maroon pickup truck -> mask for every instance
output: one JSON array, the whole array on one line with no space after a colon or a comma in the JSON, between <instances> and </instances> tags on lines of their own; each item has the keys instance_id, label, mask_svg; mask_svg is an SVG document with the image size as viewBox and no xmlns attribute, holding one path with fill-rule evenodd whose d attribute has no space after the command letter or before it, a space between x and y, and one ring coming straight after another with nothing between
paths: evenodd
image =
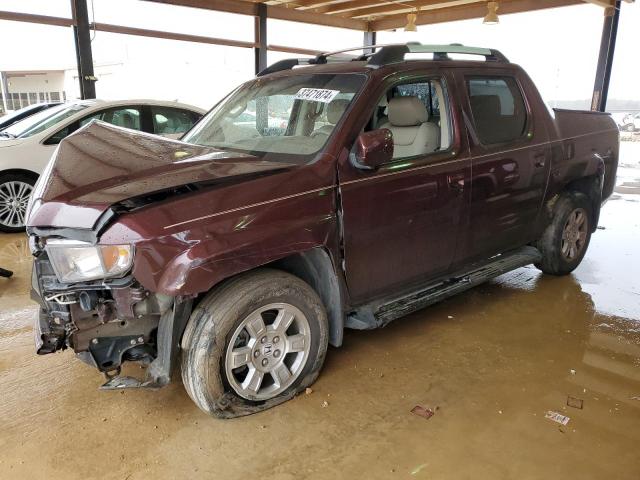
<instances>
[{"instance_id":1,"label":"maroon pickup truck","mask_svg":"<svg viewBox=\"0 0 640 480\"><path fill-rule=\"evenodd\" d=\"M183 382L193 401L206 413L225 418L257 412L290 399L315 381L323 364L328 345L341 346L344 328L372 329L531 262L545 273L564 276L579 266L597 225L601 204L612 193L617 167L619 142L617 125L606 113L548 110L527 73L493 49L410 44L382 46L373 53L351 55L341 52L278 62L224 98L180 142L95 122L63 141L35 188L29 209L28 232L34 259L33 296L41 306L36 324L36 342L39 355L69 348L107 376L103 388L157 387L169 383L173 367L180 363ZM146 376L140 380L120 373L125 361L147 364ZM472 55L483 61L459 60L459 54Z\"/></svg>"}]
</instances>

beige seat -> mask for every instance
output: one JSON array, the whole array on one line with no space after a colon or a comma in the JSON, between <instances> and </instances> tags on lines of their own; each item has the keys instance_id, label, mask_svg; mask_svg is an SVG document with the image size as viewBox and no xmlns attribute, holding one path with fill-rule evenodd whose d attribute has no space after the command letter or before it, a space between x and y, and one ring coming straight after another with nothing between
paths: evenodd
<instances>
[{"instance_id":1,"label":"beige seat","mask_svg":"<svg viewBox=\"0 0 640 480\"><path fill-rule=\"evenodd\" d=\"M388 128L393 133L394 147L394 153L393 158L400 158L420 155L436 151L440 146L440 130L438 126L428 122L429 116L427 109L418 97L413 96L393 97L388 104L388 122L380 128Z\"/></svg>"},{"instance_id":2,"label":"beige seat","mask_svg":"<svg viewBox=\"0 0 640 480\"><path fill-rule=\"evenodd\" d=\"M350 101L346 99L335 99L326 106L327 109L326 116L329 125L324 125L313 132L311 136L322 135L330 135L332 132L336 123L340 120Z\"/></svg>"}]
</instances>

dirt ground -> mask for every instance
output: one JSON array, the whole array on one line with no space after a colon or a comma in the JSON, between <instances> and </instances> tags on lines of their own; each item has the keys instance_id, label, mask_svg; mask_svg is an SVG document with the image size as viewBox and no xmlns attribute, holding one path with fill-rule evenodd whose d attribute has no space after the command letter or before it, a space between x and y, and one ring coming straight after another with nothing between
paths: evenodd
<instances>
[{"instance_id":1,"label":"dirt ground","mask_svg":"<svg viewBox=\"0 0 640 480\"><path fill-rule=\"evenodd\" d=\"M39 357L34 352L31 325L36 307L29 299L30 258L23 235L0 235L0 266L15 270L14 279L0 279L0 479L199 479L267 478L271 480L312 479L630 479L640 479L640 208L640 143L624 143L616 195L607 203L585 261L573 275L561 278L543 276L533 267L522 268L474 290L395 322L380 331L347 333L344 348L329 350L326 365L312 392L262 414L229 421L213 420L194 407L179 381L160 391L99 392L102 377L68 352ZM427 420L409 412L416 404L432 408L436 414ZM544 417L549 410L571 418L565 427ZM566 405L570 396L582 401L583 409Z\"/></svg>"}]
</instances>

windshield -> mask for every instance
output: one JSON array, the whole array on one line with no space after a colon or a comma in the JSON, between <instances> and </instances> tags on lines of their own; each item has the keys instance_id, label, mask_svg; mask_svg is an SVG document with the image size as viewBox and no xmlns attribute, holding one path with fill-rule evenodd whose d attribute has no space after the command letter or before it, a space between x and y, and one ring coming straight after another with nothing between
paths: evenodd
<instances>
[{"instance_id":1,"label":"windshield","mask_svg":"<svg viewBox=\"0 0 640 480\"><path fill-rule=\"evenodd\" d=\"M73 115L82 110L88 107L88 105L82 104L64 104L59 106L54 107L44 110L22 120L9 127L4 131L13 137L22 138L26 138L41 132Z\"/></svg>"},{"instance_id":2,"label":"windshield","mask_svg":"<svg viewBox=\"0 0 640 480\"><path fill-rule=\"evenodd\" d=\"M347 74L304 74L271 79L259 78L243 85L221 102L181 140L187 142L219 148L246 151L256 155L273 154L309 155L319 151L324 145L364 81L365 75Z\"/></svg>"}]
</instances>

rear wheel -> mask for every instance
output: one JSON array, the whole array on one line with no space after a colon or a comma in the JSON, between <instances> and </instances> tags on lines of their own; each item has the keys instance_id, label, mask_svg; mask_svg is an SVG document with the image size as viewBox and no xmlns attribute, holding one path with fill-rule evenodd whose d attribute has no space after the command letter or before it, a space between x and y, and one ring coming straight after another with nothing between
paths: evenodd
<instances>
[{"instance_id":1,"label":"rear wheel","mask_svg":"<svg viewBox=\"0 0 640 480\"><path fill-rule=\"evenodd\" d=\"M310 286L297 277L281 271L265 269L242 275L227 282L208 294L193 312L182 339L182 375L185 388L195 403L205 412L223 418L228 418L255 413L288 400L315 381L323 364L328 344L328 326L325 310L319 298Z\"/></svg>"},{"instance_id":2,"label":"rear wheel","mask_svg":"<svg viewBox=\"0 0 640 480\"><path fill-rule=\"evenodd\" d=\"M591 204L586 195L578 192L567 192L560 197L554 206L554 215L552 221L536 245L542 254L542 260L535 265L545 273L556 275L565 275L573 271L581 262L589 245L592 228L591 222L593 218Z\"/></svg>"},{"instance_id":3,"label":"rear wheel","mask_svg":"<svg viewBox=\"0 0 640 480\"><path fill-rule=\"evenodd\" d=\"M5 232L12 233L24 231L26 224L26 213L28 202L36 180L32 177L24 174L5 174L0 176L0 231Z\"/></svg>"}]
</instances>

